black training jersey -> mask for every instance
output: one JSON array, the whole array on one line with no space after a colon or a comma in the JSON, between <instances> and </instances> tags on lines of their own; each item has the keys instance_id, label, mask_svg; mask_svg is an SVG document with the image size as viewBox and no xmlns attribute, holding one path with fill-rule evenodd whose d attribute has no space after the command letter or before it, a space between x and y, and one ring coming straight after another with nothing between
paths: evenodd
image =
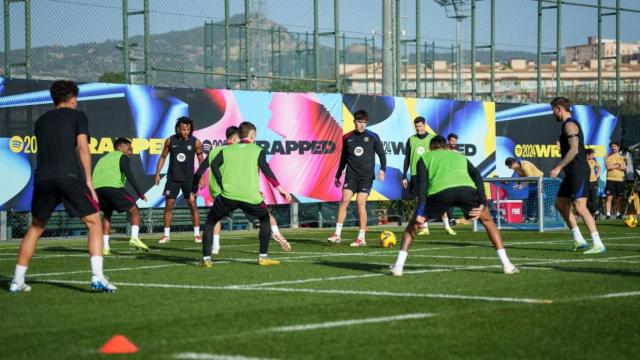
<instances>
[{"instance_id":1,"label":"black training jersey","mask_svg":"<svg viewBox=\"0 0 640 360\"><path fill-rule=\"evenodd\" d=\"M347 172L346 176L351 178L362 179L374 179L375 155L377 154L380 160L380 170L386 170L386 157L382 143L378 135L371 131L366 130L361 133L354 131L348 133L343 136L342 145L342 150L339 168L336 174L336 178L340 177L346 165Z\"/></svg>"},{"instance_id":2,"label":"black training jersey","mask_svg":"<svg viewBox=\"0 0 640 360\"><path fill-rule=\"evenodd\" d=\"M85 180L84 174L81 169L77 152L77 135L86 134L89 138L88 120L84 112L68 108L61 108L48 111L39 117L34 126L34 133L37 138L38 149L37 154L37 166L35 172L35 182L57 179L68 179Z\"/></svg>"},{"instance_id":3,"label":"black training jersey","mask_svg":"<svg viewBox=\"0 0 640 360\"><path fill-rule=\"evenodd\" d=\"M176 182L191 182L194 174L194 159L196 151L196 143L197 139L193 136L183 140L179 135L174 135L170 137L169 148L169 153L170 157L168 173L168 180Z\"/></svg>"},{"instance_id":4,"label":"black training jersey","mask_svg":"<svg viewBox=\"0 0 640 360\"><path fill-rule=\"evenodd\" d=\"M578 128L578 139L579 137L578 153L570 163L565 166L565 173L569 173L577 171L585 171L589 169L584 143L584 136L580 124L574 118L569 118L562 124L561 131L559 138L561 155L563 159L567 154L570 148L569 141L569 137L565 133L565 126L569 123L575 124Z\"/></svg>"}]
</instances>

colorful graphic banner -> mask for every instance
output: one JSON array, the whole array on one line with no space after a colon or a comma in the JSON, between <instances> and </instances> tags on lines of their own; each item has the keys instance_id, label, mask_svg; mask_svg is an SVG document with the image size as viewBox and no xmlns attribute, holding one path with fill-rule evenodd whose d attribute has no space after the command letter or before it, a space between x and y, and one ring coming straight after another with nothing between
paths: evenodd
<instances>
[{"instance_id":1,"label":"colorful graphic banner","mask_svg":"<svg viewBox=\"0 0 640 360\"><path fill-rule=\"evenodd\" d=\"M470 102L435 99L423 99L383 96L343 95L343 121L345 133L354 130L353 113L361 109L367 111L370 117L367 125L368 129L378 134L383 142L387 159L387 170L383 183L375 179L370 199L383 200L399 199L412 196L403 191L401 183L407 138L415 134L414 119L419 116L426 118L427 131L447 137L451 132L458 135L458 151L462 152L481 172L483 176L491 176L495 168L495 135L494 102Z\"/></svg>"},{"instance_id":2,"label":"colorful graphic banner","mask_svg":"<svg viewBox=\"0 0 640 360\"><path fill-rule=\"evenodd\" d=\"M560 151L556 144L562 127L553 114L549 104L496 104L496 113L497 175L501 177L512 176L514 172L505 166L505 158L512 157L530 161L546 174L560 161ZM572 116L580 123L584 135L585 147L595 149L596 159L603 170L600 179L599 190L603 192L606 176L605 158L609 150L608 146L611 140L619 140L621 136L621 128L616 116L606 109L585 105L572 105Z\"/></svg>"}]
</instances>

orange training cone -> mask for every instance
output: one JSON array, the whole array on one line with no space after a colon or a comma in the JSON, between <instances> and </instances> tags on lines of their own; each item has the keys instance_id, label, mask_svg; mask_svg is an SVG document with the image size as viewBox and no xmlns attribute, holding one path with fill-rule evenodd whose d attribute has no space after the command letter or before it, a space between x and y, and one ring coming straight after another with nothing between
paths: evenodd
<instances>
[{"instance_id":1,"label":"orange training cone","mask_svg":"<svg viewBox=\"0 0 640 360\"><path fill-rule=\"evenodd\" d=\"M114 336L102 346L102 348L98 351L103 354L125 354L136 353L138 350L137 346L124 336L119 334Z\"/></svg>"}]
</instances>

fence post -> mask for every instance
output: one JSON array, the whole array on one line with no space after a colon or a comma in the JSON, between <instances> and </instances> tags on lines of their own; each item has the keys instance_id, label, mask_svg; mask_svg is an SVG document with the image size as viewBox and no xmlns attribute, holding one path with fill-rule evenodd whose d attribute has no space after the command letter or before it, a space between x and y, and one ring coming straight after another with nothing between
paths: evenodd
<instances>
[{"instance_id":1,"label":"fence post","mask_svg":"<svg viewBox=\"0 0 640 360\"><path fill-rule=\"evenodd\" d=\"M7 232L8 228L7 217L7 212L5 211L0 211L0 241L8 241L8 236Z\"/></svg>"},{"instance_id":2,"label":"fence post","mask_svg":"<svg viewBox=\"0 0 640 360\"><path fill-rule=\"evenodd\" d=\"M322 208L322 204L320 210L318 213L318 226L319 228L323 228L323 219Z\"/></svg>"},{"instance_id":3,"label":"fence post","mask_svg":"<svg viewBox=\"0 0 640 360\"><path fill-rule=\"evenodd\" d=\"M293 228L298 228L299 226L299 220L298 216L299 212L298 204L297 202L293 202L290 206L290 227Z\"/></svg>"},{"instance_id":4,"label":"fence post","mask_svg":"<svg viewBox=\"0 0 640 360\"><path fill-rule=\"evenodd\" d=\"M147 211L147 233L151 234L153 231L153 208L148 208Z\"/></svg>"},{"instance_id":5,"label":"fence post","mask_svg":"<svg viewBox=\"0 0 640 360\"><path fill-rule=\"evenodd\" d=\"M538 214L539 232L544 232L544 210L545 206L544 202L543 181L543 177L539 177L538 182Z\"/></svg>"}]
</instances>

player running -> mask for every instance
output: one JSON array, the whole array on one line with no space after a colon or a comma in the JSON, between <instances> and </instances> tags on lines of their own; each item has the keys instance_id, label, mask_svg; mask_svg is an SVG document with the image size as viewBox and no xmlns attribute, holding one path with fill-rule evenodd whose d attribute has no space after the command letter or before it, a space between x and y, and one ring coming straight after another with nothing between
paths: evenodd
<instances>
[{"instance_id":1,"label":"player running","mask_svg":"<svg viewBox=\"0 0 640 360\"><path fill-rule=\"evenodd\" d=\"M417 175L418 205L415 215L406 228L403 237L402 245L396 263L390 267L390 273L395 276L401 276L408 253L420 225L429 219L438 217L449 208L454 206L461 208L466 218L471 219L478 218L485 228L501 262L505 274L513 274L519 272L518 268L510 262L504 249L500 233L495 224L486 206L486 199L482 177L476 168L461 153L450 151L446 148L447 144L445 137L437 135L430 142L431 151L423 154L417 165Z\"/></svg>"},{"instance_id":2,"label":"player running","mask_svg":"<svg viewBox=\"0 0 640 360\"><path fill-rule=\"evenodd\" d=\"M378 135L371 131L365 129L368 119L368 113L363 110L359 110L354 113L354 120L355 130L344 135L342 141L342 150L340 162L335 178L335 187L341 186L340 178L346 166L346 174L343 189L342 197L337 216L335 233L328 238L328 242L336 244L341 242L341 232L346 215L347 209L352 197L355 193L359 217L359 233L354 242L349 245L356 248L366 246L365 236L367 224L366 202L372 187L374 177L375 157L377 153L380 161L380 168L378 176L378 181L384 181L386 166L386 157L382 143Z\"/></svg>"},{"instance_id":3,"label":"player running","mask_svg":"<svg viewBox=\"0 0 640 360\"><path fill-rule=\"evenodd\" d=\"M238 208L242 209L246 216L258 219L260 223L259 237L260 243L260 249L258 264L263 266L270 265L279 265L279 261L268 258L268 249L271 230L269 223L269 212L261 194L258 170L262 172L269 182L285 197L286 201L291 201L291 195L281 187L266 160L266 151L259 146L255 144L256 134L256 126L249 122L242 122L239 127L240 143L224 146L212 160L210 167L215 180L220 186L221 194L217 196L207 216L204 233L202 267L209 267L213 265L211 258L213 242L213 231L214 225ZM199 180L195 178L193 184L197 184ZM196 196L194 191L192 197Z\"/></svg>"},{"instance_id":4,"label":"player running","mask_svg":"<svg viewBox=\"0 0 640 360\"><path fill-rule=\"evenodd\" d=\"M91 288L96 291L105 292L114 292L117 288L107 280L103 273L103 250L102 233L97 196L93 188L91 177L91 157L89 147L89 137L88 120L84 112L76 110L79 90L75 82L60 80L53 83L49 89L55 108L41 115L35 123L34 132L38 142L37 163L34 178L34 186L31 206L32 221L24 237L21 242L13 279L9 288L10 292L28 292L32 288L25 283L25 275L39 239L54 209L62 202L70 217L80 217L88 229L88 248L91 266Z\"/></svg>"},{"instance_id":5,"label":"player running","mask_svg":"<svg viewBox=\"0 0 640 360\"><path fill-rule=\"evenodd\" d=\"M416 130L416 134L410 137L406 143L406 152L403 169L402 185L405 189L409 189L411 193L417 197L416 172L416 166L419 160L424 153L429 151L429 145L430 141L435 135L426 132L426 122L424 117L415 117L414 124ZM452 235L456 235L456 233L451 227L449 223L449 218L446 213L442 215L442 221L448 234ZM418 234L419 235L429 235L428 223L424 221ZM407 172L410 168L410 180L407 182Z\"/></svg>"},{"instance_id":6,"label":"player running","mask_svg":"<svg viewBox=\"0 0 640 360\"><path fill-rule=\"evenodd\" d=\"M210 170L210 166L213 160L223 148L223 146L215 146L209 153L207 157L207 161L203 161L198 169L194 178L193 191L196 192L197 190L199 180L206 170ZM275 218L270 213L270 223L273 239L280 244L284 251L291 251L291 246L280 232ZM219 255L220 247L221 221L215 224L213 231L213 238L212 255ZM240 142L239 133L239 128L236 126L231 126L226 129L226 145L232 145ZM221 190L213 175L209 172L209 192L213 200L215 200L217 196L221 194Z\"/></svg>"},{"instance_id":7,"label":"player running","mask_svg":"<svg viewBox=\"0 0 640 360\"><path fill-rule=\"evenodd\" d=\"M164 233L162 237L159 241L160 244L167 244L170 240L170 229L172 218L172 210L175 205L177 197L181 190L183 196L187 202L190 209L194 228L194 242L201 243L199 215L195 198L193 200L190 196L193 179L194 157L197 156L199 165L204 160L202 144L198 139L193 136L193 123L191 119L187 117L182 117L177 120L175 127L176 134L166 139L164 145L162 152L157 164L155 178L156 185L160 185L160 173L164 165L166 157L170 154L169 166L164 193L166 201L164 212Z\"/></svg>"},{"instance_id":8,"label":"player running","mask_svg":"<svg viewBox=\"0 0 640 360\"><path fill-rule=\"evenodd\" d=\"M586 201L590 171L584 145L584 137L579 123L572 116L570 109L571 105L569 100L564 97L557 97L551 103L552 110L558 122L562 122L559 144L562 158L560 163L550 171L550 176L555 179L563 169L565 173L565 177L562 181L557 195L556 206L564 220L571 230L574 242L574 251L587 249L588 245L580 232L574 215L571 210L572 203L577 212L583 219L590 232L594 246L583 254L600 254L606 252L606 248L601 240L594 220L586 205Z\"/></svg>"},{"instance_id":9,"label":"player running","mask_svg":"<svg viewBox=\"0 0 640 360\"><path fill-rule=\"evenodd\" d=\"M129 245L134 248L145 251L150 249L139 238L140 212L134 198L129 195L125 189L125 181L128 180L139 198L146 201L145 195L136 182L131 170L129 158L132 154L131 141L125 138L117 138L114 143L115 150L103 156L97 163L93 172L93 184L96 190L103 213L102 227L103 231L103 255L110 255L110 249L109 240L111 228L111 218L114 210L120 213L127 211L130 215L131 235Z\"/></svg>"}]
</instances>

